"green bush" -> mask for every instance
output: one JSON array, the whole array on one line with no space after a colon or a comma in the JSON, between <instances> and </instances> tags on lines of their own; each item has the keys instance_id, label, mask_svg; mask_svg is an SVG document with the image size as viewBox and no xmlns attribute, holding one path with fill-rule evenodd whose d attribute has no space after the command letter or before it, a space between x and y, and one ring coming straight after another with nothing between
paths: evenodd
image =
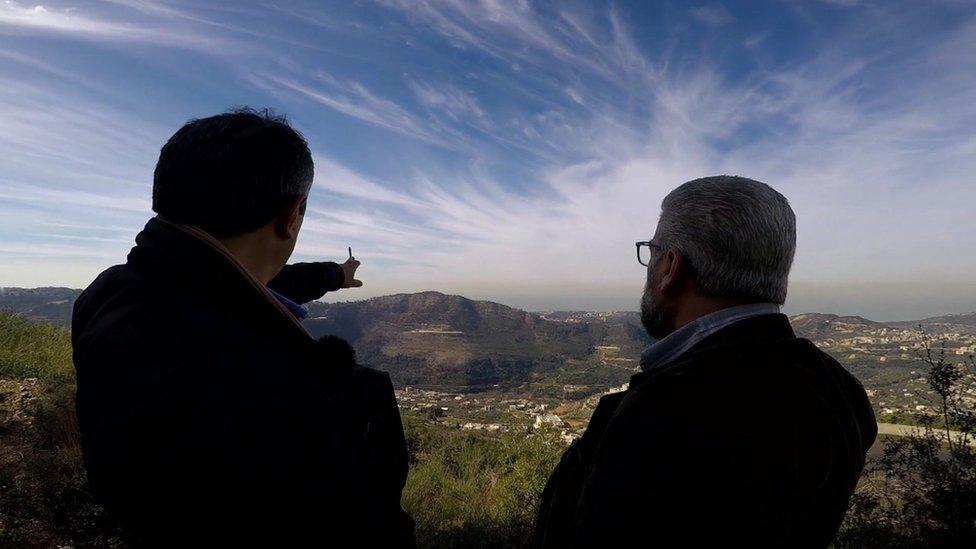
<instances>
[{"instance_id":1,"label":"green bush","mask_svg":"<svg viewBox=\"0 0 976 549\"><path fill-rule=\"evenodd\" d=\"M124 547L123 537L115 524L93 500L85 478L74 410L74 382L68 329L33 324L16 317L0 314L0 547ZM950 359L944 349L926 346L920 360L926 365L938 415L914 419L924 426L920 435L886 440L883 456L866 468L835 546L842 547L976 546L976 409L970 395L976 384L976 365L971 357L962 363ZM404 417L411 468L402 502L417 524L417 540L420 547L441 548L524 547L529 543L542 489L566 445L554 430L517 425L506 433L473 433L415 417Z\"/></svg>"},{"instance_id":2,"label":"green bush","mask_svg":"<svg viewBox=\"0 0 976 549\"><path fill-rule=\"evenodd\" d=\"M840 547L976 547L976 410L976 403L969 396L976 387L976 364L971 356L963 361L953 360L946 352L944 342L936 348L926 338L920 358L927 368L927 381L934 397L931 403L937 414L918 417L922 430L915 435L886 440L882 457L865 470L836 543Z\"/></svg>"},{"instance_id":3,"label":"green bush","mask_svg":"<svg viewBox=\"0 0 976 549\"><path fill-rule=\"evenodd\" d=\"M64 328L43 324L33 324L19 317L7 314L0 314L0 379L13 379L34 378L57 383L71 383L74 379L71 357L70 331Z\"/></svg>"},{"instance_id":4,"label":"green bush","mask_svg":"<svg viewBox=\"0 0 976 549\"><path fill-rule=\"evenodd\" d=\"M411 418L405 425L411 456L411 469L403 499L404 506L417 523L417 541L420 546L434 548L525 547L530 539L541 492L565 445L556 433L549 429L534 430L522 424L497 437L468 433Z\"/></svg>"},{"instance_id":5,"label":"green bush","mask_svg":"<svg viewBox=\"0 0 976 549\"><path fill-rule=\"evenodd\" d=\"M123 537L117 526L93 500L84 473L74 405L74 373L71 362L70 334L67 329L31 323L12 316L0 314L0 515L0 547L124 547ZM521 547L529 540L541 491L565 444L551 429L534 430L524 425L497 436L478 435L415 418L406 418L405 427L412 466L403 498L404 506L416 520L418 544L422 547Z\"/></svg>"},{"instance_id":6,"label":"green bush","mask_svg":"<svg viewBox=\"0 0 976 549\"><path fill-rule=\"evenodd\" d=\"M0 546L21 547L49 547L68 545L79 547L116 547L122 544L117 527L92 498L83 468L80 441L74 407L74 373L71 361L70 332L64 328L30 323L17 317L0 314L0 459Z\"/></svg>"}]
</instances>

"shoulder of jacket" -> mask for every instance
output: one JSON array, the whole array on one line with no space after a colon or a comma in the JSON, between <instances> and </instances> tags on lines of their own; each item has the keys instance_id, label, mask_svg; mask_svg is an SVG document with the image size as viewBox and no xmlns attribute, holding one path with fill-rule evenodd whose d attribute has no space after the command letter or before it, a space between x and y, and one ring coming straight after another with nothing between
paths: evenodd
<instances>
[{"instance_id":1,"label":"shoulder of jacket","mask_svg":"<svg viewBox=\"0 0 976 549\"><path fill-rule=\"evenodd\" d=\"M362 382L368 383L370 386L378 388L385 388L392 385L391 377L388 372L356 364L352 366L353 376L357 378Z\"/></svg>"},{"instance_id":2,"label":"shoulder of jacket","mask_svg":"<svg viewBox=\"0 0 976 549\"><path fill-rule=\"evenodd\" d=\"M685 385L697 386L704 382L708 384L719 383L728 378L737 378L749 373L758 373L777 367L784 362L800 361L804 362L814 358L818 361L828 360L837 365L834 359L819 349L809 340L794 338L766 342L761 345L730 345L708 349L655 370L639 373L632 377L627 400L633 400L649 394L664 394L665 398L678 387Z\"/></svg>"},{"instance_id":3,"label":"shoulder of jacket","mask_svg":"<svg viewBox=\"0 0 976 549\"><path fill-rule=\"evenodd\" d=\"M80 333L93 332L101 335L131 338L134 344L141 340L153 340L178 337L183 338L206 337L217 347L223 337L238 346L247 340L231 327L237 323L235 315L210 302L196 298L178 287L139 277L122 264L107 271L88 287L76 303L73 318L73 331Z\"/></svg>"}]
</instances>

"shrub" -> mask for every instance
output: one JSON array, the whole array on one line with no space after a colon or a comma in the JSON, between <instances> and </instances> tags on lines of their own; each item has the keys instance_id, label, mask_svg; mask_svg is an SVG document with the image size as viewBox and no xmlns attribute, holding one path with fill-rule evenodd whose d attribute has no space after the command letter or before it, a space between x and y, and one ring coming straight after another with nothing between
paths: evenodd
<instances>
[{"instance_id":1,"label":"shrub","mask_svg":"<svg viewBox=\"0 0 976 549\"><path fill-rule=\"evenodd\" d=\"M927 382L935 396L933 403L937 413L920 417L920 429L916 435L886 441L881 459L865 470L836 544L843 547L976 547L976 405L970 395L976 387L975 365L972 355L963 361L954 361L947 355L944 342L933 348L931 339L925 338L920 358L927 368Z\"/></svg>"},{"instance_id":2,"label":"shrub","mask_svg":"<svg viewBox=\"0 0 976 549\"><path fill-rule=\"evenodd\" d=\"M0 379L38 378L42 380L61 384L73 382L74 376L71 359L70 331L64 328L43 324L34 324L14 315L0 313Z\"/></svg>"},{"instance_id":3,"label":"shrub","mask_svg":"<svg viewBox=\"0 0 976 549\"><path fill-rule=\"evenodd\" d=\"M124 537L116 524L93 499L84 472L74 404L74 379L68 329L30 323L13 316L0 315L0 547L125 547ZM416 521L418 542L421 547L520 547L528 543L541 491L564 446L556 432L521 425L500 436L477 435L414 418L404 418L412 468L402 501Z\"/></svg>"},{"instance_id":4,"label":"shrub","mask_svg":"<svg viewBox=\"0 0 976 549\"><path fill-rule=\"evenodd\" d=\"M565 445L556 433L549 429L535 430L525 425L518 425L499 437L478 435L427 423L411 417L405 424L412 464L403 500L404 506L416 522L418 546L436 548L523 547L530 541L541 492Z\"/></svg>"},{"instance_id":5,"label":"shrub","mask_svg":"<svg viewBox=\"0 0 976 549\"><path fill-rule=\"evenodd\" d=\"M74 408L73 387L69 385L44 386L39 384L30 384L29 400L18 403L21 408L16 416L6 413L0 416L0 424L4 437L3 449L5 456L0 465L0 546L49 547L68 545L79 547L121 547L123 542L118 528L94 500L89 489L82 463L80 442Z\"/></svg>"}]
</instances>

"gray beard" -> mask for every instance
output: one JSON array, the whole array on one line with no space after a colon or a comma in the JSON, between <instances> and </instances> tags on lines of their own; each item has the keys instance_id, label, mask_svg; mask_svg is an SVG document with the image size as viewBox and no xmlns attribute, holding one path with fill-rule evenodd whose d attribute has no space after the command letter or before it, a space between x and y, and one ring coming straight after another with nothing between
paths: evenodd
<instances>
[{"instance_id":1,"label":"gray beard","mask_svg":"<svg viewBox=\"0 0 976 549\"><path fill-rule=\"evenodd\" d=\"M664 323L664 314L660 307L658 307L653 297L649 291L645 290L641 300L641 323L645 330L651 338L656 340L660 338L662 327Z\"/></svg>"}]
</instances>

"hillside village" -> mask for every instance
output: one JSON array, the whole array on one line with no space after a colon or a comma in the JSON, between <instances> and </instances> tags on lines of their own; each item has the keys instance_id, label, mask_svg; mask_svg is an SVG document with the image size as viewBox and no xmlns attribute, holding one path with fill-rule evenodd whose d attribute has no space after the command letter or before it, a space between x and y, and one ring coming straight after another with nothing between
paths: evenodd
<instances>
[{"instance_id":1,"label":"hillside village","mask_svg":"<svg viewBox=\"0 0 976 549\"><path fill-rule=\"evenodd\" d=\"M925 351L926 338L917 326L906 323L893 326L856 317L816 314L791 316L797 335L810 339L861 378L873 402L880 421L904 421L911 415L931 411L934 395L928 385L919 355ZM604 394L625 390L628 385L606 388L589 397L576 401L562 401L523 394L516 396L498 392L466 393L441 392L408 387L396 391L403 415L418 415L465 430L504 432L515 422L529 423L537 427L545 424L560 431L567 441L575 439L585 428L587 419L598 398ZM937 335L940 343L932 351L939 354L944 343L946 359L963 362L976 353L976 329L964 324L940 323L937 329L925 328L925 333ZM570 323L599 322L639 322L636 313L559 312L539 314L545 320ZM619 356L618 346L597 346L594 356L605 367L628 362L631 370L636 371L637 359ZM964 391L964 401L976 402L976 377ZM567 391L581 389L566 386Z\"/></svg>"},{"instance_id":2,"label":"hillside village","mask_svg":"<svg viewBox=\"0 0 976 549\"><path fill-rule=\"evenodd\" d=\"M944 352L947 361L971 361L976 351L976 335L971 326L942 323L935 326L909 327L907 322L894 327L873 323L833 320L826 331L817 331L807 336L861 378L880 416L902 416L929 411L933 403L934 394L928 386L920 355L926 352L926 343L933 335L936 342L930 350L935 357ZM971 378L962 398L970 403L976 401L976 380ZM803 325L810 315L799 315L790 319L796 324ZM875 372L873 376L867 377L868 370ZM901 375L892 375L899 370Z\"/></svg>"},{"instance_id":3,"label":"hillside village","mask_svg":"<svg viewBox=\"0 0 976 549\"><path fill-rule=\"evenodd\" d=\"M397 395L403 415L422 417L466 431L503 432L516 422L555 427L568 439L581 433L600 395L625 389L630 375L637 371L640 351L646 344L637 312L550 311L532 314L498 304L429 292L334 304L312 303L313 317L306 323L313 334L341 329L338 334L351 340L364 364L391 371L395 382L400 371ZM808 338L843 364L866 386L880 420L900 421L931 409L933 396L925 380L925 368L918 355L924 351L926 339L937 342L932 351L955 361L967 361L976 353L976 315L943 316L915 321L881 323L859 317L811 313L794 316L790 319L798 336ZM35 322L68 325L72 303L80 291L63 288L6 289L0 293L0 310L12 311ZM976 401L976 388L971 379L963 398ZM404 382L402 371L413 373Z\"/></svg>"}]
</instances>

